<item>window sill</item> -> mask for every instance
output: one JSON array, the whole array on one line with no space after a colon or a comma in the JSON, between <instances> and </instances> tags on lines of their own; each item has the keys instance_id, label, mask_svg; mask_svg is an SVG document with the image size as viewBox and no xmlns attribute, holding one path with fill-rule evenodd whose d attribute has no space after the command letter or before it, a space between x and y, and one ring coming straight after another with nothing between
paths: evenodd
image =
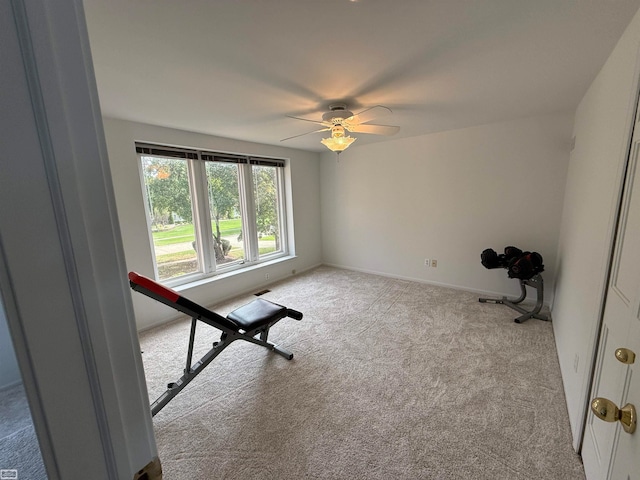
<instances>
[{"instance_id":1,"label":"window sill","mask_svg":"<svg viewBox=\"0 0 640 480\"><path fill-rule=\"evenodd\" d=\"M247 273L254 272L263 268L279 264L297 258L295 255L288 255L242 268L236 269L230 271L199 279L171 287L175 291L180 292L187 291L187 290L205 285L218 281Z\"/></svg>"}]
</instances>

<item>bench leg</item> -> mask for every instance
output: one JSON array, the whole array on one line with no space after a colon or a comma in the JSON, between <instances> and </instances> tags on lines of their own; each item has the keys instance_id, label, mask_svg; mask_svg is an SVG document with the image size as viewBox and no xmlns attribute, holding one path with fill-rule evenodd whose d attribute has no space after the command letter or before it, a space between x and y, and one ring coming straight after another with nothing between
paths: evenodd
<instances>
[{"instance_id":1,"label":"bench leg","mask_svg":"<svg viewBox=\"0 0 640 480\"><path fill-rule=\"evenodd\" d=\"M293 358L293 354L287 350L273 343L266 340L268 333L268 328L264 331L260 331L260 338L256 338L255 336L248 336L252 334L250 333L246 336L242 336L243 339L256 344L264 347L282 356L288 360L290 360ZM264 336L265 340L262 340Z\"/></svg>"},{"instance_id":2,"label":"bench leg","mask_svg":"<svg viewBox=\"0 0 640 480\"><path fill-rule=\"evenodd\" d=\"M151 404L151 411L153 417L165 406L200 373L232 342L238 338L234 337L229 338L226 334L223 334L220 342L215 342L212 347L199 361L185 369L184 374L175 382L169 383L166 391Z\"/></svg>"}]
</instances>

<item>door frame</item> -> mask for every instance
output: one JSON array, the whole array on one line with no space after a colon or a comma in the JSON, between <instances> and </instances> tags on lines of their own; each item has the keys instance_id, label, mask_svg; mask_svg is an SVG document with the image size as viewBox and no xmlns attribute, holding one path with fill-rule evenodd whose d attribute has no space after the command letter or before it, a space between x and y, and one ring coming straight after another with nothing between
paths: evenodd
<instances>
[{"instance_id":1,"label":"door frame","mask_svg":"<svg viewBox=\"0 0 640 480\"><path fill-rule=\"evenodd\" d=\"M52 480L64 478L128 479L157 458L157 452L124 257L82 0L12 0L0 3L0 63L9 67L0 71L0 89L11 94L0 97L0 143L4 160L0 185L0 293L48 477Z\"/></svg>"}]
</instances>

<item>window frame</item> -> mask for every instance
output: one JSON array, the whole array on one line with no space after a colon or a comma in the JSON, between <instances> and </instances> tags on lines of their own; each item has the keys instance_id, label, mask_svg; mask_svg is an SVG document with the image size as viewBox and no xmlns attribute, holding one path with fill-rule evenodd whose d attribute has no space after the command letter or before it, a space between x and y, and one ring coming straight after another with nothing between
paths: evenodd
<instances>
[{"instance_id":1,"label":"window frame","mask_svg":"<svg viewBox=\"0 0 640 480\"><path fill-rule=\"evenodd\" d=\"M287 160L282 158L254 156L136 142L136 152L144 201L143 202L152 257L155 279L168 286L174 287L248 268L280 258L289 256L289 245L287 203L288 190L284 171L287 166ZM171 278L160 280L152 229L151 214L148 209L149 201L143 166L143 157L167 158L186 161L195 239L197 245L196 254L198 271ZM237 164L238 173L239 207L242 220L242 236L244 251L244 258L233 262L218 264L215 257L212 223L206 166L210 162ZM256 208L253 185L253 165L275 167L275 173L278 222L280 241L280 250L260 256L259 249Z\"/></svg>"}]
</instances>

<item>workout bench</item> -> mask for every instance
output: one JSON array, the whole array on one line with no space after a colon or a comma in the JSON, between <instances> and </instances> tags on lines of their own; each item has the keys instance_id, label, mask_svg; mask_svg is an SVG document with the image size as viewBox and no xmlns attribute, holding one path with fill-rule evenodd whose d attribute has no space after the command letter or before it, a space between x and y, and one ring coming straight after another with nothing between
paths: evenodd
<instances>
[{"instance_id":1,"label":"workout bench","mask_svg":"<svg viewBox=\"0 0 640 480\"><path fill-rule=\"evenodd\" d=\"M300 321L303 317L302 313L263 299L257 299L229 313L226 318L182 296L177 292L135 272L130 272L128 276L131 288L136 291L156 300L185 314L192 318L185 372L176 382L169 383L166 391L151 404L151 411L153 417L165 406L232 342L236 340L244 340L264 347L281 355L290 361L294 354L268 341L269 329L285 316ZM220 339L199 361L192 365L192 359L197 320L222 331Z\"/></svg>"}]
</instances>

